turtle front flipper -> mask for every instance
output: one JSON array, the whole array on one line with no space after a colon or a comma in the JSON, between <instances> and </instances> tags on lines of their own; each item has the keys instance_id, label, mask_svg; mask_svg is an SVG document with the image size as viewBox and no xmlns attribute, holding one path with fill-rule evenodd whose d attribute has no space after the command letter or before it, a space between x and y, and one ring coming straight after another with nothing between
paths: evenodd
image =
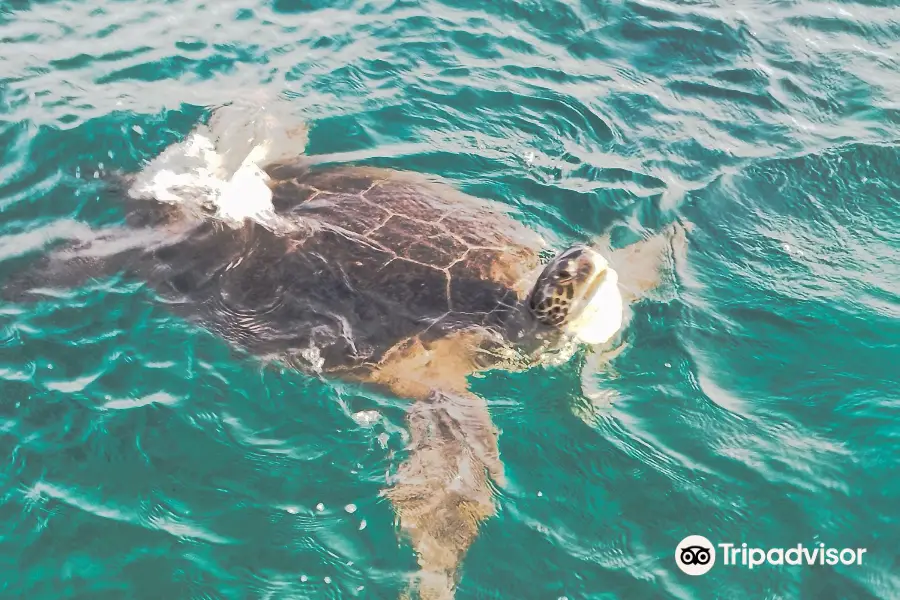
<instances>
[{"instance_id":1,"label":"turtle front flipper","mask_svg":"<svg viewBox=\"0 0 900 600\"><path fill-rule=\"evenodd\" d=\"M295 105L284 98L264 90L253 90L213 109L209 118L208 129L216 150L220 154L225 170L229 175L235 173L249 156L253 156L253 161L259 165L293 159L305 154L309 132L307 122L295 112Z\"/></svg>"},{"instance_id":2,"label":"turtle front flipper","mask_svg":"<svg viewBox=\"0 0 900 600\"><path fill-rule=\"evenodd\" d=\"M626 303L636 302L657 289L664 280L673 276L676 265L685 259L687 248L687 234L693 227L690 222L676 221L660 232L632 244L609 251L609 261L619 274L619 284Z\"/></svg>"},{"instance_id":3,"label":"turtle front flipper","mask_svg":"<svg viewBox=\"0 0 900 600\"><path fill-rule=\"evenodd\" d=\"M484 400L469 392L455 393L435 390L426 398L415 402L409 410L408 421L411 437L408 459L401 465L393 483L385 494L391 500L402 531L409 537L416 552L420 570L412 579L409 591L417 591L419 600L449 600L453 598L459 577L459 566L478 533L481 523L495 514L494 492L488 478L503 486L504 476L497 443L498 433L491 420Z\"/></svg>"}]
</instances>

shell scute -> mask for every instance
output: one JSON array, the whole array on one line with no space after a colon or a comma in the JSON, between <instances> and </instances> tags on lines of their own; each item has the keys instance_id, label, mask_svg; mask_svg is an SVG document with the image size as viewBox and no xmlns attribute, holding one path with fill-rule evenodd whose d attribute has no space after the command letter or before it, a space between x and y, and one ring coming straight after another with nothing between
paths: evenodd
<instances>
[{"instance_id":1,"label":"shell scute","mask_svg":"<svg viewBox=\"0 0 900 600\"><path fill-rule=\"evenodd\" d=\"M318 189L312 186L293 179L286 179L288 180L279 181L277 185L273 187L273 194L272 201L274 209L279 212L287 212L307 202L313 198L319 193Z\"/></svg>"},{"instance_id":2,"label":"shell scute","mask_svg":"<svg viewBox=\"0 0 900 600\"><path fill-rule=\"evenodd\" d=\"M504 267L502 251L491 249L471 249L463 260L453 265L447 270L450 278L449 295L451 304L456 311L471 313L490 313L505 303L511 306L517 301L514 289L515 280L518 274Z\"/></svg>"},{"instance_id":3,"label":"shell scute","mask_svg":"<svg viewBox=\"0 0 900 600\"><path fill-rule=\"evenodd\" d=\"M365 198L374 204L381 206L390 206L392 212L429 222L437 222L443 219L450 212L451 207L447 204L428 187L422 187L399 181L388 180L383 182L378 182L363 194Z\"/></svg>"},{"instance_id":4,"label":"shell scute","mask_svg":"<svg viewBox=\"0 0 900 600\"><path fill-rule=\"evenodd\" d=\"M390 216L389 212L366 201L361 196L338 194L322 191L312 199L304 203L295 206L292 212L295 216L313 219L328 224L340 227L361 235L374 228Z\"/></svg>"},{"instance_id":5,"label":"shell scute","mask_svg":"<svg viewBox=\"0 0 900 600\"><path fill-rule=\"evenodd\" d=\"M363 169L329 169L311 171L302 178L303 183L324 191L345 195L358 195L366 192L382 179L373 170Z\"/></svg>"},{"instance_id":6,"label":"shell scute","mask_svg":"<svg viewBox=\"0 0 900 600\"><path fill-rule=\"evenodd\" d=\"M378 283L377 288L378 292L393 300L396 306L399 299L403 299L404 310L418 319L434 318L450 310L446 290L446 273L438 269L399 258L391 261L380 270L376 278Z\"/></svg>"},{"instance_id":7,"label":"shell scute","mask_svg":"<svg viewBox=\"0 0 900 600\"><path fill-rule=\"evenodd\" d=\"M397 255L440 268L444 268L463 256L468 247L446 233L442 227L400 215L394 215L380 227L367 236L370 240L381 244L395 252Z\"/></svg>"}]
</instances>

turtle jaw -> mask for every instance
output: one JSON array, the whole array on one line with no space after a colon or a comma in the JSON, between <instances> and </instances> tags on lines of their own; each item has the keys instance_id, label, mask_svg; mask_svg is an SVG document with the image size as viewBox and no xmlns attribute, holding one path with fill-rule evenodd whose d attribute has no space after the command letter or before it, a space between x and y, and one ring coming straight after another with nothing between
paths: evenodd
<instances>
[{"instance_id":1,"label":"turtle jaw","mask_svg":"<svg viewBox=\"0 0 900 600\"><path fill-rule=\"evenodd\" d=\"M623 300L618 284L618 273L612 269L601 255L597 254L600 259L596 265L597 272L586 287L586 292L574 306L570 317L565 324L564 329L567 334L586 344L592 345L603 344L613 337L621 328L624 316Z\"/></svg>"}]
</instances>

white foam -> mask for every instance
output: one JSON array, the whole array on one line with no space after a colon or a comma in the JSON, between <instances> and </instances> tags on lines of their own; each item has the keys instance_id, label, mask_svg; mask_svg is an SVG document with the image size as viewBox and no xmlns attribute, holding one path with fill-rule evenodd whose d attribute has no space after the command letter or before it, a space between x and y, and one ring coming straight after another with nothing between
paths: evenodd
<instances>
[{"instance_id":1,"label":"white foam","mask_svg":"<svg viewBox=\"0 0 900 600\"><path fill-rule=\"evenodd\" d=\"M254 146L236 171L230 176L223 167L225 160L210 138L198 132L194 132L183 142L169 147L139 174L131 190L132 196L174 203L196 203L213 208L215 217L239 226L246 219L254 220L264 225L271 223L274 212L271 189L268 184L269 178L260 166L268 155L269 145L265 143Z\"/></svg>"},{"instance_id":2,"label":"white foam","mask_svg":"<svg viewBox=\"0 0 900 600\"><path fill-rule=\"evenodd\" d=\"M363 410L353 414L353 418L360 426L370 426L377 422L382 415L376 410Z\"/></svg>"},{"instance_id":3,"label":"white foam","mask_svg":"<svg viewBox=\"0 0 900 600\"><path fill-rule=\"evenodd\" d=\"M241 221L248 218L264 224L266 217L274 213L271 188L267 185L269 178L252 158L252 152L234 175L222 188L215 201L218 216L225 219L236 221Z\"/></svg>"}]
</instances>

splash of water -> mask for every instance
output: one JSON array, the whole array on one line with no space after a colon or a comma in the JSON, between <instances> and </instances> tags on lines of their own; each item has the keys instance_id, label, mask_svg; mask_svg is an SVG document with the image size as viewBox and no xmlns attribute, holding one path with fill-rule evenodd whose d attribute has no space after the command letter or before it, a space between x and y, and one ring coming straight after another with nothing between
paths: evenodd
<instances>
[{"instance_id":1,"label":"splash of water","mask_svg":"<svg viewBox=\"0 0 900 600\"><path fill-rule=\"evenodd\" d=\"M184 141L174 144L148 163L138 175L128 193L133 197L172 203L195 203L213 210L215 218L236 226L249 219L268 226L274 219L272 192L268 185L269 177L260 166L269 157L271 144L266 140L255 145L232 174L225 166L225 155L205 126L199 126Z\"/></svg>"}]
</instances>

